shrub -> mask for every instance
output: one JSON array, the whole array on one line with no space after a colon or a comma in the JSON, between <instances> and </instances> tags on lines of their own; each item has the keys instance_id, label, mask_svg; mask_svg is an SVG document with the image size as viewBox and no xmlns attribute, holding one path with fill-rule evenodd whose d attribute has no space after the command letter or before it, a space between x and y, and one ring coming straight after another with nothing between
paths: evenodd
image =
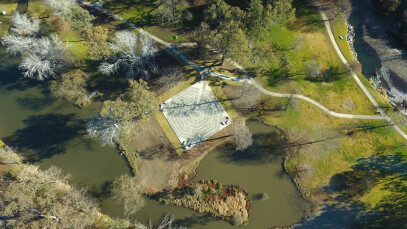
<instances>
[{"instance_id":1,"label":"shrub","mask_svg":"<svg viewBox=\"0 0 407 229\"><path fill-rule=\"evenodd\" d=\"M55 31L62 33L66 32L70 30L70 26L68 22L65 21L62 17L55 15L51 16L50 17L50 21L52 28L54 28Z\"/></svg>"},{"instance_id":2,"label":"shrub","mask_svg":"<svg viewBox=\"0 0 407 229\"><path fill-rule=\"evenodd\" d=\"M239 213L235 213L232 218L232 221L234 225L239 226L243 224L243 219L241 214Z\"/></svg>"}]
</instances>

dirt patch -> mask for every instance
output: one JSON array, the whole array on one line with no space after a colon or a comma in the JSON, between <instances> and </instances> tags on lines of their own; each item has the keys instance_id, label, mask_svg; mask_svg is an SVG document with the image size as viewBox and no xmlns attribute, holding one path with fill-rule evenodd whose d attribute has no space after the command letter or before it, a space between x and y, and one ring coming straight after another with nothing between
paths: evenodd
<instances>
[{"instance_id":1,"label":"dirt patch","mask_svg":"<svg viewBox=\"0 0 407 229\"><path fill-rule=\"evenodd\" d=\"M153 193L159 192L165 189L172 189L178 186L179 182L179 177L184 174L194 174L196 168L204 157L218 146L230 140L229 132L232 127L244 120L234 120L233 123L194 148L188 151L184 151L180 156L177 154L162 130L159 125L156 119L151 119L147 124L148 128L141 133L138 138L131 143L139 152L139 157L136 164L137 168L137 176L140 184L146 192Z\"/></svg>"}]
</instances>

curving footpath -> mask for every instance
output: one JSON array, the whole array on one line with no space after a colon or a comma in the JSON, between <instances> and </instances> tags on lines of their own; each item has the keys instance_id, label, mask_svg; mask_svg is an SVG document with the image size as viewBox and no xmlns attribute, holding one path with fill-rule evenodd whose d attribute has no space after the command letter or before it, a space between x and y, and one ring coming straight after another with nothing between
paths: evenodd
<instances>
[{"instance_id":1,"label":"curving footpath","mask_svg":"<svg viewBox=\"0 0 407 229\"><path fill-rule=\"evenodd\" d=\"M399 126L387 115L365 86L363 84L353 70L351 70L351 74L359 86L363 91L376 108L383 118L391 123L399 134L401 134L407 141L407 134L403 132ZM345 65L349 66L348 62L343 55L338 46L336 42L330 26L329 20L321 6L320 1L316 0L321 16L323 20L328 33L330 39L335 49L341 60Z\"/></svg>"},{"instance_id":2,"label":"curving footpath","mask_svg":"<svg viewBox=\"0 0 407 229\"><path fill-rule=\"evenodd\" d=\"M198 71L204 80L206 76L212 76L221 78L227 80L237 81L245 83L251 83L262 92L273 97L292 98L302 99L316 106L328 114L336 117L354 119L386 120L393 124L397 131L407 140L407 136L391 119L383 110L359 79L356 74L352 71L352 75L364 92L380 113L382 115L356 115L333 112L318 102L308 97L297 94L289 94L273 92L266 90L253 79L246 79L219 74L212 71L207 67L202 67L195 64L179 51L178 46L164 41L132 23L110 11L103 8L102 2L92 3L86 2L82 0L76 0L85 5L96 9L109 15L144 34L153 40L165 46L171 55L178 59L180 59ZM324 12L320 10L323 19L330 38L334 46L336 51L344 64L348 65L348 63L340 51L332 34L328 20ZM241 70L250 77L248 73L242 66L231 60L229 60L234 66ZM187 45L191 45L189 42Z\"/></svg>"}]
</instances>

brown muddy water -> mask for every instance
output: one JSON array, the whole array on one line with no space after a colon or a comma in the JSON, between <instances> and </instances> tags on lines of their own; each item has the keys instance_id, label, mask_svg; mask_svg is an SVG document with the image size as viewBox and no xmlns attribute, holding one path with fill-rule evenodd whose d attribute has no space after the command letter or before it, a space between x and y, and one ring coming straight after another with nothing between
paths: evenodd
<instances>
[{"instance_id":1,"label":"brown muddy water","mask_svg":"<svg viewBox=\"0 0 407 229\"><path fill-rule=\"evenodd\" d=\"M72 182L77 185L87 187L100 201L101 210L113 217L123 217L122 206L108 196L109 186L113 179L123 174L130 173L129 167L116 148L100 146L98 142L88 138L84 129L86 118L99 110L100 102L94 102L88 107L84 109L79 109L67 102L54 99L50 96L47 83L24 79L17 67L19 59L4 53L0 48L0 138L7 144L18 149L30 162L45 169L52 165L58 166L68 173L72 174ZM208 180L215 179L225 185L230 184L237 185L248 191L252 198L252 202L249 223L245 228L265 228L290 225L299 222L309 211L309 207L301 198L288 176L283 172L282 163L282 156L270 150L266 147L268 141L274 137L276 129L254 121L249 121L248 125L254 136L254 148L244 153L237 153L232 149L219 148L208 154L198 166L196 180ZM155 222L170 211L176 219L176 223L191 228L234 228L231 224L205 214L201 214L182 207L163 205L154 200L146 199L146 205L135 216L129 219L145 222L149 220ZM266 200L258 200L254 197L261 193L266 193L270 197Z\"/></svg>"},{"instance_id":2,"label":"brown muddy water","mask_svg":"<svg viewBox=\"0 0 407 229\"><path fill-rule=\"evenodd\" d=\"M276 128L265 125L257 121L248 121L247 124L253 134L254 144L252 148L242 153L238 153L232 149L221 147L209 153L201 162L197 169L197 175L194 179L194 181L215 179L225 185L231 184L239 186L248 192L251 198L251 208L248 225L242 228L257 229L291 225L300 222L302 218L309 213L309 206L303 201L291 180L284 172L282 166L283 159L281 153L272 151L267 145L279 136ZM143 222L147 222L151 218L153 223L168 212L173 213L177 224L192 228L206 229L213 228L238 228L227 222L217 219L206 214L200 214L188 209L176 206L162 205L153 200L147 200L146 206L142 208L135 218ZM108 199L101 202L105 209L111 210L111 215L119 217L123 214L120 208L116 208L114 200ZM265 200L258 199L257 196L265 192L269 198Z\"/></svg>"}]
</instances>

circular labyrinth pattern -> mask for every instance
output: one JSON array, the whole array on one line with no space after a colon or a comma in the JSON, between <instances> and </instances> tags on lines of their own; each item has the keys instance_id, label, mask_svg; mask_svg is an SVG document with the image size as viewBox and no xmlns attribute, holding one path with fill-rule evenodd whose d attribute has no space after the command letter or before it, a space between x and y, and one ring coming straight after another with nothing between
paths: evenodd
<instances>
[{"instance_id":1,"label":"circular labyrinth pattern","mask_svg":"<svg viewBox=\"0 0 407 229\"><path fill-rule=\"evenodd\" d=\"M185 149L189 149L210 137L225 127L230 124L230 119L226 112L208 85L205 81L200 81L161 104L161 110Z\"/></svg>"}]
</instances>

